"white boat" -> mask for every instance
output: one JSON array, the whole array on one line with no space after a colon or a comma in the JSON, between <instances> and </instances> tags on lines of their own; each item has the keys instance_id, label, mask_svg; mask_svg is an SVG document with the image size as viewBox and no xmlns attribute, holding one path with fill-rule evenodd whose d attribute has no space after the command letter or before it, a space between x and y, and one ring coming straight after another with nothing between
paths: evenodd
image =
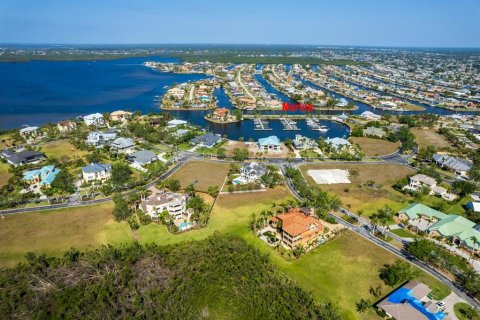
<instances>
[{"instance_id":1,"label":"white boat","mask_svg":"<svg viewBox=\"0 0 480 320\"><path fill-rule=\"evenodd\" d=\"M320 125L316 130L320 131L321 132L327 132L329 130L328 127L324 126L325 125Z\"/></svg>"}]
</instances>

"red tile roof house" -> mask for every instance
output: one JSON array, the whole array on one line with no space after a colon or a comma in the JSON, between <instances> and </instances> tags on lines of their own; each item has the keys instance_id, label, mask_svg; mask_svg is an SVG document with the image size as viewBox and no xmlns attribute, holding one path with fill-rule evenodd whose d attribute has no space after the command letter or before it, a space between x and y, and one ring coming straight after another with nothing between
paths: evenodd
<instances>
[{"instance_id":1,"label":"red tile roof house","mask_svg":"<svg viewBox=\"0 0 480 320\"><path fill-rule=\"evenodd\" d=\"M287 247L292 249L301 244L304 248L308 248L315 244L318 237L323 234L324 226L321 221L310 214L312 214L311 210L304 208L293 208L287 212L274 216L271 221L273 227L279 228L282 236L282 243Z\"/></svg>"}]
</instances>

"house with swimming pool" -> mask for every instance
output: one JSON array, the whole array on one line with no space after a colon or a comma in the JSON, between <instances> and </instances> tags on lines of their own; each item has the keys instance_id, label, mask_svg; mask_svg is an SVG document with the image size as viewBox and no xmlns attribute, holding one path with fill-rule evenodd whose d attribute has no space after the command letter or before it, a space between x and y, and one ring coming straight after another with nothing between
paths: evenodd
<instances>
[{"instance_id":1,"label":"house with swimming pool","mask_svg":"<svg viewBox=\"0 0 480 320\"><path fill-rule=\"evenodd\" d=\"M441 320L447 316L443 311L445 307L443 303L432 301L429 297L431 290L428 286L413 279L393 292L377 304L376 307L382 310L390 317L397 320L402 320L406 319L411 320Z\"/></svg>"}]
</instances>

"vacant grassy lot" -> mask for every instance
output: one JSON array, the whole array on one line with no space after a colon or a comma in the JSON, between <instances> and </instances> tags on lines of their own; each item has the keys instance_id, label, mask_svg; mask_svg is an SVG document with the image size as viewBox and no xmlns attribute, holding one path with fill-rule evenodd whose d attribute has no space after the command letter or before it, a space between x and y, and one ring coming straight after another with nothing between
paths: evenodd
<instances>
[{"instance_id":1,"label":"vacant grassy lot","mask_svg":"<svg viewBox=\"0 0 480 320\"><path fill-rule=\"evenodd\" d=\"M303 256L298 260L288 262L275 251L268 248L273 261L290 277L298 282L300 286L312 292L315 297L322 301L329 301L338 305L342 311L342 319L380 319L372 310L365 314L357 314L355 305L361 298L369 299L373 302L375 298L369 294L370 287L382 286L382 294L385 295L394 289L385 285L378 277L378 269L385 264L389 264L395 261L397 257L367 240L353 233L347 233ZM440 291L443 298L450 293L449 288L425 273L421 272L421 274L417 279Z\"/></svg>"},{"instance_id":2,"label":"vacant grassy lot","mask_svg":"<svg viewBox=\"0 0 480 320\"><path fill-rule=\"evenodd\" d=\"M0 187L3 187L8 181L11 175L8 170L9 170L10 166L6 163L0 162Z\"/></svg>"},{"instance_id":3,"label":"vacant grassy lot","mask_svg":"<svg viewBox=\"0 0 480 320\"><path fill-rule=\"evenodd\" d=\"M45 144L41 147L41 151L45 153L48 157L60 158L64 156L72 157L77 156L83 157L87 152L78 149L67 140L60 140Z\"/></svg>"},{"instance_id":4,"label":"vacant grassy lot","mask_svg":"<svg viewBox=\"0 0 480 320\"><path fill-rule=\"evenodd\" d=\"M446 137L438 133L433 129L418 129L416 128L411 130L415 136L417 144L421 148L425 148L428 146L433 146L438 148L445 147L452 147L452 144L448 141Z\"/></svg>"},{"instance_id":5,"label":"vacant grassy lot","mask_svg":"<svg viewBox=\"0 0 480 320\"><path fill-rule=\"evenodd\" d=\"M204 239L216 231L236 233L241 235L249 233L248 221L252 213L257 213L263 210L272 210L272 203L284 201L292 197L284 187L279 187L275 189L270 189L265 192L257 192L238 194L231 194L219 195L211 213L210 221L206 227L202 229L189 231L179 235L174 235L168 232L165 226L152 223L146 226L142 226L138 231L143 243L154 242L160 244L174 243L179 241Z\"/></svg>"},{"instance_id":6,"label":"vacant grassy lot","mask_svg":"<svg viewBox=\"0 0 480 320\"><path fill-rule=\"evenodd\" d=\"M218 186L220 189L225 180L230 164L226 163L215 163L203 161L191 161L184 165L173 174L170 178L179 180L182 188L186 187L190 184L195 182L195 189L199 191L207 191L209 186Z\"/></svg>"},{"instance_id":7,"label":"vacant grassy lot","mask_svg":"<svg viewBox=\"0 0 480 320\"><path fill-rule=\"evenodd\" d=\"M118 223L113 220L112 210L113 206L110 202L98 205L21 214L9 215L0 220L0 267L11 266L24 259L24 255L30 251L38 254L59 255L73 247L77 249L89 249L108 244L116 244L133 240L130 228L127 223Z\"/></svg>"},{"instance_id":8,"label":"vacant grassy lot","mask_svg":"<svg viewBox=\"0 0 480 320\"><path fill-rule=\"evenodd\" d=\"M350 137L350 141L354 144L358 144L363 153L368 156L378 156L390 154L396 152L400 147L400 143L394 143L389 141L364 137Z\"/></svg>"},{"instance_id":9,"label":"vacant grassy lot","mask_svg":"<svg viewBox=\"0 0 480 320\"><path fill-rule=\"evenodd\" d=\"M301 166L301 170L305 178L310 185L315 186L317 185L307 173L308 169L338 169L355 170L359 173L357 177L350 177L352 184L343 184L319 185L322 189L330 191L337 195L341 200L344 206L350 206L351 210L355 212L363 210L366 215L370 215L386 205L390 206L395 210L400 210L407 204L409 197L393 189L391 185L402 178L415 173L412 169L400 165L384 164L314 164ZM375 187L371 188L364 185L368 181L374 181Z\"/></svg>"}]
</instances>

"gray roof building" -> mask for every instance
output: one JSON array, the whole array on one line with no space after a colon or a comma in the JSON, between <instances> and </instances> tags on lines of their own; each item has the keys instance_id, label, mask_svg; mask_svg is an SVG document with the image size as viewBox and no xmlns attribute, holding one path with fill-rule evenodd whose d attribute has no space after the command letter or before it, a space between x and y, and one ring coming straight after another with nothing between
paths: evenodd
<instances>
[{"instance_id":1,"label":"gray roof building","mask_svg":"<svg viewBox=\"0 0 480 320\"><path fill-rule=\"evenodd\" d=\"M191 145L199 145L207 147L212 147L221 140L221 136L211 133L207 133L200 136L193 138L190 142Z\"/></svg>"},{"instance_id":2,"label":"gray roof building","mask_svg":"<svg viewBox=\"0 0 480 320\"><path fill-rule=\"evenodd\" d=\"M120 150L130 148L134 146L134 144L133 139L120 137L120 138L115 139L111 144L111 147L115 148Z\"/></svg>"},{"instance_id":3,"label":"gray roof building","mask_svg":"<svg viewBox=\"0 0 480 320\"><path fill-rule=\"evenodd\" d=\"M140 150L129 155L127 158L128 161L142 165L149 164L154 161L158 159L155 153L151 151L147 150Z\"/></svg>"},{"instance_id":4,"label":"gray roof building","mask_svg":"<svg viewBox=\"0 0 480 320\"><path fill-rule=\"evenodd\" d=\"M106 172L110 172L112 168L110 164L96 163L92 163L82 168L82 171L85 173L96 173L105 171Z\"/></svg>"},{"instance_id":5,"label":"gray roof building","mask_svg":"<svg viewBox=\"0 0 480 320\"><path fill-rule=\"evenodd\" d=\"M41 152L30 150L25 150L17 152L10 150L3 150L1 156L9 163L15 166L21 165L38 161L43 159L47 157Z\"/></svg>"},{"instance_id":6,"label":"gray roof building","mask_svg":"<svg viewBox=\"0 0 480 320\"><path fill-rule=\"evenodd\" d=\"M467 172L472 167L472 163L469 161L465 159L457 158L449 156L449 155L436 154L434 155L433 156L433 160L439 165L443 167L445 167L456 172L460 174L463 172Z\"/></svg>"}]
</instances>

